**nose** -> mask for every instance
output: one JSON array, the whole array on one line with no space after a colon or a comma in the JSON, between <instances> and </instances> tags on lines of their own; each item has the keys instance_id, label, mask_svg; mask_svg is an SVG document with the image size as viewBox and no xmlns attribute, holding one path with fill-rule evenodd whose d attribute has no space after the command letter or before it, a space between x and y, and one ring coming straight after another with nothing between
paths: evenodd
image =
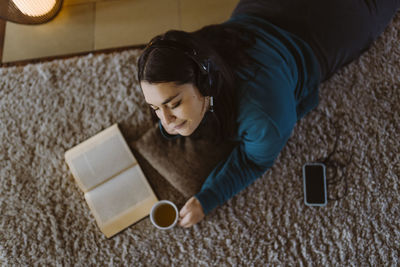
<instances>
[{"instance_id":1,"label":"nose","mask_svg":"<svg viewBox=\"0 0 400 267\"><path fill-rule=\"evenodd\" d=\"M160 119L164 122L165 125L168 125L176 119L176 116L172 114L170 110L166 109L160 109L159 115Z\"/></svg>"}]
</instances>

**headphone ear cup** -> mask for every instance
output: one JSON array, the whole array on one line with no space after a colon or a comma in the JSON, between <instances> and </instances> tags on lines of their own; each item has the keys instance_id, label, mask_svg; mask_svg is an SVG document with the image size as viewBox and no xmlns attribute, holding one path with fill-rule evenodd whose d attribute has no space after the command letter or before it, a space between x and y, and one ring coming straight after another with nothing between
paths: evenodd
<instances>
[{"instance_id":1,"label":"headphone ear cup","mask_svg":"<svg viewBox=\"0 0 400 267\"><path fill-rule=\"evenodd\" d=\"M210 62L208 59L202 62L196 59L193 59L198 66L199 70L198 69L197 80L197 86L198 86L201 93L206 96L206 95L210 95L211 90L212 86L212 80L210 70Z\"/></svg>"},{"instance_id":2,"label":"headphone ear cup","mask_svg":"<svg viewBox=\"0 0 400 267\"><path fill-rule=\"evenodd\" d=\"M212 73L213 75L212 67L212 63L210 59L207 59L207 71L208 75L209 89L211 90L213 84L213 80Z\"/></svg>"},{"instance_id":3,"label":"headphone ear cup","mask_svg":"<svg viewBox=\"0 0 400 267\"><path fill-rule=\"evenodd\" d=\"M209 95L211 87L210 86L210 81L209 79L210 75L206 73L200 72L198 74L198 81L197 81L200 92L204 95Z\"/></svg>"},{"instance_id":4,"label":"headphone ear cup","mask_svg":"<svg viewBox=\"0 0 400 267\"><path fill-rule=\"evenodd\" d=\"M214 77L216 73L214 70L214 67L210 59L207 59L207 78L208 86L209 90L208 95L212 96L214 94L212 94L214 83Z\"/></svg>"}]
</instances>

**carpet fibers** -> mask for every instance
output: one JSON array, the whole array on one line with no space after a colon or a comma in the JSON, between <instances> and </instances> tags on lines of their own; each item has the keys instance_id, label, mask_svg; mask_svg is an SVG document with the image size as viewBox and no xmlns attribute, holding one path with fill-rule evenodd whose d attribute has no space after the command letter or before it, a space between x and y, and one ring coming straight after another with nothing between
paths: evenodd
<instances>
[{"instance_id":1,"label":"carpet fibers","mask_svg":"<svg viewBox=\"0 0 400 267\"><path fill-rule=\"evenodd\" d=\"M400 14L396 15L390 26L366 53L321 85L319 106L297 124L291 137L272 168L250 186L222 206L214 210L200 223L189 229L177 227L169 231L156 230L147 217L111 239L106 239L98 229L80 190L75 183L64 161L65 151L114 123L119 123L122 131L128 141L137 140L152 124L136 79L136 59L141 51L131 50L109 54L90 55L18 67L0 68L0 265L6 266L274 266L399 266L400 252ZM326 157L333 149L337 139L337 147L331 158L337 165L339 181L329 186L330 198L344 196L338 200L329 200L327 207L306 207L303 202L301 168L304 163ZM181 208L186 200L162 179L151 183L160 192L160 197L174 200ZM332 182L333 169L328 169L328 180Z\"/></svg>"}]
</instances>

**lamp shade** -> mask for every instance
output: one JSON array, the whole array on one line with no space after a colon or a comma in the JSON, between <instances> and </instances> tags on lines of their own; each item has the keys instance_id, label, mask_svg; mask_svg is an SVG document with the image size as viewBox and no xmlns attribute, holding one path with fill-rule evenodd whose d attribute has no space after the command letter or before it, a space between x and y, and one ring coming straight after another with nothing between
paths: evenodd
<instances>
[{"instance_id":1,"label":"lamp shade","mask_svg":"<svg viewBox=\"0 0 400 267\"><path fill-rule=\"evenodd\" d=\"M54 18L58 13L62 6L63 0L0 0L0 18L9 21L22 24L39 24L47 22Z\"/></svg>"}]
</instances>

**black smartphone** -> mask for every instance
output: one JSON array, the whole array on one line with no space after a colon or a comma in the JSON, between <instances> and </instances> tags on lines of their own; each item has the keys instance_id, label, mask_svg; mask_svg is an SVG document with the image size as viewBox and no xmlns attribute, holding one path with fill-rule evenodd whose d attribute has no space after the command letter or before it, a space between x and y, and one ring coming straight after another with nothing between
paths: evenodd
<instances>
[{"instance_id":1,"label":"black smartphone","mask_svg":"<svg viewBox=\"0 0 400 267\"><path fill-rule=\"evenodd\" d=\"M309 206L325 206L327 203L327 198L326 175L326 169L324 163L307 163L303 165L303 178L304 200L305 204Z\"/></svg>"}]
</instances>

